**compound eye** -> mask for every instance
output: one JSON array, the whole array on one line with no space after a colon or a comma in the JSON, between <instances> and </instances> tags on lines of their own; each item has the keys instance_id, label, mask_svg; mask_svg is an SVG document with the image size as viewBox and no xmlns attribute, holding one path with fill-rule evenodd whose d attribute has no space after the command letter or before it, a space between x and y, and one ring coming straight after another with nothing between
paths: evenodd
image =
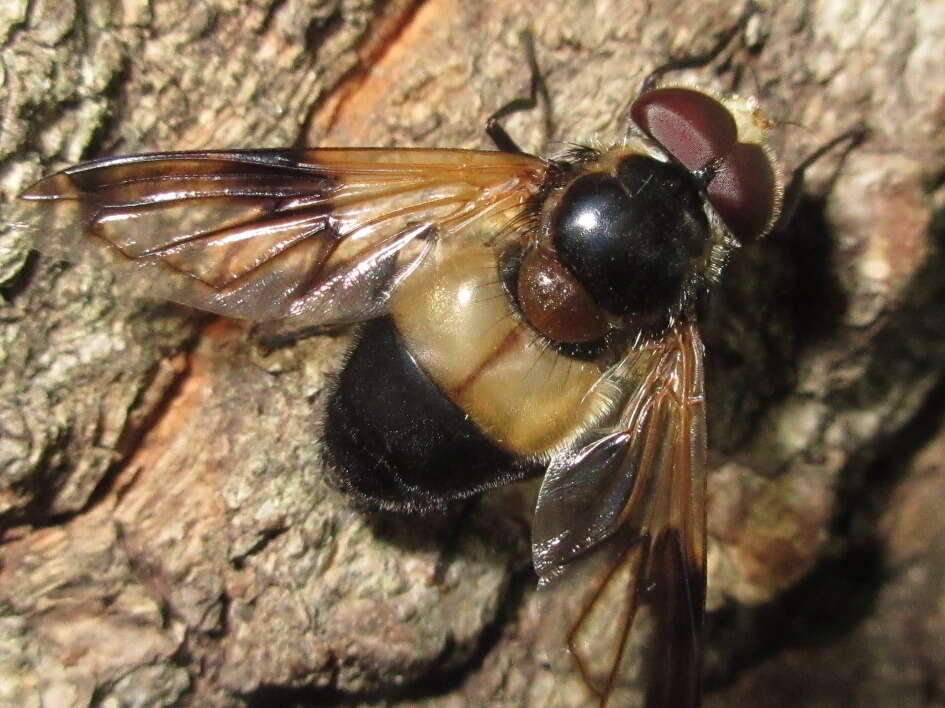
<instances>
[{"instance_id":1,"label":"compound eye","mask_svg":"<svg viewBox=\"0 0 945 708\"><path fill-rule=\"evenodd\" d=\"M776 211L777 179L770 159L759 144L739 143L731 150L718 167L716 174L707 189L709 200L735 236L742 242L746 242L763 234L770 225Z\"/></svg>"},{"instance_id":2,"label":"compound eye","mask_svg":"<svg viewBox=\"0 0 945 708\"><path fill-rule=\"evenodd\" d=\"M698 170L712 160L729 152L738 140L737 126L731 113L724 105L709 95L694 90L682 88L661 88L646 93L636 99L630 109L631 118L646 134L657 142L690 171Z\"/></svg>"},{"instance_id":3,"label":"compound eye","mask_svg":"<svg viewBox=\"0 0 945 708\"><path fill-rule=\"evenodd\" d=\"M631 119L646 133L690 171L696 171L714 161L715 176L706 188L709 200L736 238L743 242L764 234L777 210L778 180L771 160L758 143L739 143L737 124L731 111L721 102L709 95L695 90L677 87L656 89L641 96L631 105Z\"/></svg>"}]
</instances>

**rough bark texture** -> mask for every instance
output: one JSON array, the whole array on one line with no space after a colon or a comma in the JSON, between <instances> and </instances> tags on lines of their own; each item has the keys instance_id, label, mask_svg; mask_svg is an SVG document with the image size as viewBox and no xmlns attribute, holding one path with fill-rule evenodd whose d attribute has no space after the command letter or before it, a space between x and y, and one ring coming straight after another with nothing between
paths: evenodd
<instances>
[{"instance_id":1,"label":"rough bark texture","mask_svg":"<svg viewBox=\"0 0 945 708\"><path fill-rule=\"evenodd\" d=\"M528 544L528 488L499 491L467 510L424 519L362 513L325 481L317 438L324 391L348 344L348 335L310 339L266 357L257 352L239 325L133 297L134 285L40 258L7 233L0 252L0 704L26 706L317 703L399 700L405 705L533 705L548 678L530 658L529 638L536 625ZM945 9L937 0L785 2L756 17L719 62L679 78L757 95L781 126L773 144L787 171L839 132L864 121L872 135L843 159L839 149L814 164L792 228L742 250L704 312L711 414L709 706L942 705L945 676L945 306ZM555 140L619 137L621 110L647 71L675 54L704 51L741 11L730 2L451 0L205 0L8 0L0 6L0 187L7 202L36 177L78 159L133 151L293 144L483 147L483 118L527 87L528 73L516 32L529 26L554 101ZM534 111L511 117L507 127L530 151L542 148L542 116Z\"/></svg>"}]
</instances>

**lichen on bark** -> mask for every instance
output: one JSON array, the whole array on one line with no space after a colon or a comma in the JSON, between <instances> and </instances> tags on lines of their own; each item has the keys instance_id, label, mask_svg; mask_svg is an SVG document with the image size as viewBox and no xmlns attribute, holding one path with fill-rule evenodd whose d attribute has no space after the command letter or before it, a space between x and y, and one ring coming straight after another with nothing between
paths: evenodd
<instances>
[{"instance_id":1,"label":"lichen on bark","mask_svg":"<svg viewBox=\"0 0 945 708\"><path fill-rule=\"evenodd\" d=\"M0 704L73 705L112 701L152 705L397 700L406 705L538 705L549 678L530 659L530 640L540 621L532 601L526 490L500 490L473 506L431 519L365 513L325 482L317 421L327 383L340 364L351 333L314 338L264 357L240 326L137 297L134 284L47 260L7 229L0 244ZM741 250L705 309L711 436L709 705L934 704L945 672L937 627L941 594L942 377L945 354L943 235L945 12L934 2L780 2L757 16L718 62L678 77L722 90L757 94L779 126L774 146L787 171L832 137L860 122L870 126L870 137L851 153L832 152L812 167L797 217L789 229ZM77 160L125 152L291 144L486 147L482 120L529 85L517 31L531 29L553 103L554 140L619 139L622 109L648 70L676 54L704 51L741 10L727 2L496 2L327 0L50 2L7 2L0 10L0 182L5 208L34 178ZM547 148L540 111L513 115L506 126L530 151Z\"/></svg>"}]
</instances>

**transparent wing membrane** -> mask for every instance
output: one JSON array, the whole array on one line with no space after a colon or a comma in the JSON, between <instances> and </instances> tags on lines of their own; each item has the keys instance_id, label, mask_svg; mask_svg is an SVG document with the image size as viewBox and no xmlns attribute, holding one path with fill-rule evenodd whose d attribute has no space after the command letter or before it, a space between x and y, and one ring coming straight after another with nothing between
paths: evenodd
<instances>
[{"instance_id":1,"label":"transparent wing membrane","mask_svg":"<svg viewBox=\"0 0 945 708\"><path fill-rule=\"evenodd\" d=\"M295 327L337 324L362 320L382 314L392 289L411 273L438 240L476 231L499 230L511 221L537 188L545 164L538 158L487 151L441 150L315 149L311 150L261 150L151 154L94 161L59 172L34 185L17 205L13 225L30 231L39 250L71 261L104 263L128 275L139 291L224 315L258 321L289 319Z\"/></svg>"},{"instance_id":2,"label":"transparent wing membrane","mask_svg":"<svg viewBox=\"0 0 945 708\"><path fill-rule=\"evenodd\" d=\"M609 375L626 394L626 401L611 431L588 434L589 443L553 461L539 495L533 532L533 554L540 579L545 627L541 642L559 682L558 705L644 706L648 708L689 707L700 705L705 577L705 416L701 342L693 325L679 325L661 341L647 344L630 353Z\"/></svg>"}]
</instances>

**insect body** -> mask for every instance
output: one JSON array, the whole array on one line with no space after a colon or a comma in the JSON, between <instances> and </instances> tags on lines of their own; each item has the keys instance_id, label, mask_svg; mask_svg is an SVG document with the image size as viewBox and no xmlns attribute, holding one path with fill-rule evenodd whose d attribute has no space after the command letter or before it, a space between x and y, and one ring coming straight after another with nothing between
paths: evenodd
<instances>
[{"instance_id":1,"label":"insect body","mask_svg":"<svg viewBox=\"0 0 945 708\"><path fill-rule=\"evenodd\" d=\"M553 667L576 677L585 701L624 705L642 673L648 706L696 706L700 700L705 564L703 354L693 311L697 298L719 278L730 249L767 231L779 212L780 180L762 139L769 126L754 104L677 86L648 90L631 105L632 128L622 143L606 148L578 148L552 161L508 151L328 149L168 153L97 160L52 175L28 190L20 220L35 233L38 249L74 260L104 261L146 284L151 292L209 311L264 323L270 335L366 320L328 401L325 436L328 455L346 487L383 508L427 510L507 481L544 471L533 530L534 561L546 598ZM653 631L643 664L631 662L630 629L645 623Z\"/></svg>"}]
</instances>

